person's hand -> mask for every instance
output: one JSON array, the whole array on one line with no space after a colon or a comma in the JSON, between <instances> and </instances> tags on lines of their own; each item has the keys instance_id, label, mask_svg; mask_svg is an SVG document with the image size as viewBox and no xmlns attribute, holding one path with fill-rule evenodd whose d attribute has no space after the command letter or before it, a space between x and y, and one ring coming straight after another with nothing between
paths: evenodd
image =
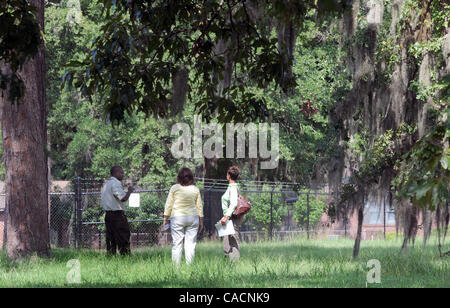
<instances>
[{"instance_id":1,"label":"person's hand","mask_svg":"<svg viewBox=\"0 0 450 308\"><path fill-rule=\"evenodd\" d=\"M220 221L223 226L225 226L227 222L229 219L229 217L228 216L224 216Z\"/></svg>"},{"instance_id":2,"label":"person's hand","mask_svg":"<svg viewBox=\"0 0 450 308\"><path fill-rule=\"evenodd\" d=\"M128 188L128 192L131 193L136 189L132 186L129 186Z\"/></svg>"},{"instance_id":3,"label":"person's hand","mask_svg":"<svg viewBox=\"0 0 450 308\"><path fill-rule=\"evenodd\" d=\"M163 221L163 225L165 225L169 224L169 221L167 216L165 216Z\"/></svg>"},{"instance_id":4,"label":"person's hand","mask_svg":"<svg viewBox=\"0 0 450 308\"><path fill-rule=\"evenodd\" d=\"M203 228L203 222L201 218L200 217L199 222L198 232L202 232L201 231Z\"/></svg>"}]
</instances>

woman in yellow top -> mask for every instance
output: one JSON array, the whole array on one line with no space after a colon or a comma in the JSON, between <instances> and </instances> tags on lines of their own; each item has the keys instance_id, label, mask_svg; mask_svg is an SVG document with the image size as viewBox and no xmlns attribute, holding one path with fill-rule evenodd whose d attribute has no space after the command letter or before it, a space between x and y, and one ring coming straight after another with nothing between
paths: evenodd
<instances>
[{"instance_id":1,"label":"woman in yellow top","mask_svg":"<svg viewBox=\"0 0 450 308\"><path fill-rule=\"evenodd\" d=\"M173 242L172 253L172 260L174 264L179 265L181 261L183 238L184 240L184 246L186 263L191 264L195 255L195 249L198 232L202 230L203 208L200 191L194 184L194 177L190 168L182 168L177 177L177 184L173 185L170 190L166 201L164 215L164 225L168 224L170 219L170 225Z\"/></svg>"}]
</instances>

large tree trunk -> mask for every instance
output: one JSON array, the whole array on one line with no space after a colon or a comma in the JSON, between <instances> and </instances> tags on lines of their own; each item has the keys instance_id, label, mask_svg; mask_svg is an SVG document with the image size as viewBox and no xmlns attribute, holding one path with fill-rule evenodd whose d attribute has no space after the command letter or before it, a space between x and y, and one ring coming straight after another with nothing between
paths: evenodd
<instances>
[{"instance_id":1,"label":"large tree trunk","mask_svg":"<svg viewBox=\"0 0 450 308\"><path fill-rule=\"evenodd\" d=\"M42 45L34 58L25 63L22 70L18 72L25 84L25 96L17 103L13 103L7 100L7 95L0 96L1 108L1 115L4 155L6 170L7 250L8 257L15 259L36 253L41 256L50 256L49 222L48 217L48 192L47 157L46 153L47 141L45 85L45 67L44 46ZM43 30L44 24L44 0L31 0L30 3L36 7L38 20Z\"/></svg>"}]
</instances>

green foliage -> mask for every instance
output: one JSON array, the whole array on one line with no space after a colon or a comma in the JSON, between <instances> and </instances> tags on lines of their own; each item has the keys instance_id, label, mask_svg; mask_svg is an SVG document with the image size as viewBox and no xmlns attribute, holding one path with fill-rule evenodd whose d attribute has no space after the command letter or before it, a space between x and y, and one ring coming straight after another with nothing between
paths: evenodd
<instances>
[{"instance_id":1,"label":"green foliage","mask_svg":"<svg viewBox=\"0 0 450 308\"><path fill-rule=\"evenodd\" d=\"M218 40L231 41L234 51L228 55L236 66L248 67L252 79L265 85L272 80L282 82L284 71L287 65L270 39L260 36L256 25L249 19L246 5L228 2L210 1L209 5L186 1L169 1L170 5L165 1L155 1L150 4L140 1L134 1L129 5L122 1L103 0L105 24L101 28L101 34L94 41L90 55L81 61L71 61L68 66L80 68L68 72L63 80L70 86L76 77L75 85L85 95L91 97L97 93L108 93L105 109L114 123L123 120L126 112L142 111L148 115L167 116L172 103L171 98L172 79L179 67L183 66L196 73L196 79L188 81L189 86L198 98L197 107L200 112L206 112L213 108L218 108L221 118L229 114L229 107L234 105L230 98L217 96L217 86L225 71L224 60L222 56L215 54L213 42ZM265 103L246 90L241 83L226 90L232 92L233 88L243 92L241 108L249 108L257 112ZM232 36L233 31L239 31L240 35ZM166 16L162 20L153 16ZM228 21L229 15L236 20Z\"/></svg>"},{"instance_id":2,"label":"green foliage","mask_svg":"<svg viewBox=\"0 0 450 308\"><path fill-rule=\"evenodd\" d=\"M16 74L28 60L37 54L39 45L42 43L41 29L35 15L36 13L36 8L32 6L25 0L2 0L0 4L0 60L8 64L8 69L0 68L0 89L8 91L8 100L12 102L16 102L24 95L25 89L24 83L19 74Z\"/></svg>"},{"instance_id":3,"label":"green foliage","mask_svg":"<svg viewBox=\"0 0 450 308\"><path fill-rule=\"evenodd\" d=\"M142 115L128 117L125 121L116 127L109 126L99 119L90 119L89 114L90 109L84 108L86 112L82 115L81 122L76 124L76 132L59 158L56 166L65 178L71 178L76 175L84 177L98 177L103 178L108 177L110 167L115 164L123 166L126 173L132 180L141 180L142 184L149 183L156 185L163 184L167 185L172 182L175 177L177 170L183 162L175 160L170 153L170 122L163 122L152 119L144 120Z\"/></svg>"},{"instance_id":4,"label":"green foliage","mask_svg":"<svg viewBox=\"0 0 450 308\"><path fill-rule=\"evenodd\" d=\"M52 178L57 179L71 179L76 176L87 177L107 177L111 164L123 165L128 176L145 184L149 183L167 185L172 182L179 167L184 164L194 169L203 163L199 160L174 160L169 150L171 124L178 120L192 125L191 115L199 111L198 104L203 104L197 92L206 90L198 83L204 76L198 72L207 55L203 51L205 47L199 47L202 53L198 63L185 63L186 59L197 59L190 54L184 54L180 57L170 57L170 53L154 54L156 63L149 65L148 75L158 68L163 75L169 61L174 65L183 62L189 69L189 79L193 82L190 96L187 101L184 113L174 120L147 119L148 112L138 112L150 106L134 109L133 114L124 114L122 123L114 127L109 126L114 117L109 110L110 101L105 101L111 94L110 89L102 92L100 88L87 101L85 93L64 86L61 90L61 76L66 81L74 82L73 76L65 74L67 60L83 62L89 53L89 61L93 60L91 52L97 42L96 38L112 43L112 37L102 37L103 29L117 17L115 40L123 45L116 47L117 59L128 58L133 65L121 68L138 74L139 65L148 65L150 56L142 52L150 48L161 51L169 44L169 49L180 55L179 48L183 42L190 44L199 38L203 31L193 33L191 37L177 33L173 38L178 40L165 39L163 32L126 32L139 26L147 16L138 21L136 16L147 13L147 7L139 13L137 8L144 3L135 0L134 25L126 23L131 19L131 15L117 9L123 4L119 1L113 11L105 9L103 14L110 14L111 21L102 15L103 1L80 0L78 6L78 1L53 1L46 6L45 16L47 83L48 122ZM297 14L304 16L292 59L292 69L298 83L288 97L276 89L280 83L261 79L261 75L271 75L266 66L257 66L261 61L271 63L262 45L250 53L259 59L245 64L237 62L235 74L236 81L228 91L227 100L215 99L224 111L218 114L227 117L233 114L240 114L248 120L258 115L271 116L273 121L280 121L280 166L277 173L258 171L264 177L285 179L308 183L317 175L323 176L327 160L333 153L336 134L328 124L328 114L332 106L343 97L349 85L344 72L338 66L343 57L339 47L339 34L333 19L327 14L342 9L335 6L339 1L310 1L286 3L282 1L275 1L266 8L269 16L288 19ZM258 23L258 29L264 38L248 38L241 47L249 46L259 40L267 40L273 53L278 54L275 31L265 33L265 23ZM171 99L172 78L159 80L154 78L162 75L155 74L147 81L155 87L152 93L168 91L167 102ZM226 17L218 16L211 24L211 33L223 31L225 37L232 29L218 23ZM140 46L137 41L149 37L161 39L162 46ZM213 43L218 39L208 32L206 26L202 29L205 33L199 42ZM161 21L151 20L152 26L167 29L173 20ZM211 65L220 66L225 58L219 56L204 64L209 71ZM220 73L213 79L208 79L210 87L216 87L222 78ZM240 6L236 16L243 19L236 27L242 26L248 20L239 14L245 13ZM145 100L150 97L141 83L137 88L145 90L139 94ZM244 60L248 55L243 48L235 56ZM175 24L171 30L182 30L186 23ZM175 17L180 21L187 17L180 10ZM218 12L216 4L202 12ZM165 106L152 99L152 103L168 111ZM164 0L154 3L162 10ZM100 65L99 51L94 58L96 63ZM93 70L79 72L87 77ZM249 179L256 177L253 171L248 173ZM208 16L195 15L196 18L212 18ZM120 74L121 70L113 70L113 74ZM77 18L71 18L75 9ZM250 30L238 28L243 33ZM142 62L134 62L141 58Z\"/></svg>"},{"instance_id":5,"label":"green foliage","mask_svg":"<svg viewBox=\"0 0 450 308\"><path fill-rule=\"evenodd\" d=\"M172 91L172 79L180 67L184 67L195 76L187 81L190 98L195 98L196 111L209 118L217 111L218 119L223 122L248 120L267 117L265 96L258 96L253 87L248 87L249 82L259 90L274 85L286 92L296 84L295 78L288 73L293 59L282 43L277 49L278 39L270 34L271 25L263 20L274 18L286 23L290 20L301 20L309 8L317 7L320 13L341 9L343 1L310 1L295 2L273 1L265 3L254 1L208 1L207 5L202 1L123 1L102 0L105 24L101 27L100 34L93 42L89 55L80 60L72 61L67 65L71 68L63 78L67 86L73 85L91 99L97 93L105 94L107 98L104 107L113 122L123 121L125 113L141 111L147 115L164 116L168 115L173 104ZM226 61L232 63L233 82L218 93L217 88L227 73ZM218 52L215 43L225 41L228 47L225 53ZM252 9L257 6L265 11L263 16L253 16ZM154 16L164 16L163 20Z\"/></svg>"},{"instance_id":6,"label":"green foliage","mask_svg":"<svg viewBox=\"0 0 450 308\"><path fill-rule=\"evenodd\" d=\"M387 85L391 80L395 65L399 63L401 59L400 52L400 46L398 43L398 34L393 35L390 30L392 21L392 3L389 1L385 1L384 8L384 16L382 24L379 29L377 34L374 57L375 63L377 67L376 73L379 81Z\"/></svg>"},{"instance_id":7,"label":"green foliage","mask_svg":"<svg viewBox=\"0 0 450 308\"><path fill-rule=\"evenodd\" d=\"M439 78L442 61L440 61L443 39L450 21L450 4L443 1L432 1L429 8L430 18L422 19L422 26L430 29L431 35L425 39L410 46L409 51L416 59L420 59L426 54L434 55L437 59L431 75L432 85L425 87L417 81L412 82L410 88L416 92L417 99L424 101L433 100L427 111L430 116L431 125L426 128L428 132L396 163L397 176L392 183L393 187L398 190L397 197L411 200L414 204L426 209L434 210L442 206L448 206L450 174L449 168L450 154L448 147L448 139L450 135L450 126L449 122L450 110L449 104L450 100L450 75Z\"/></svg>"},{"instance_id":8,"label":"green foliage","mask_svg":"<svg viewBox=\"0 0 450 308\"><path fill-rule=\"evenodd\" d=\"M112 164L122 165L127 175L133 180L141 180L142 184L151 183L156 185L171 183L177 170L183 162L174 161L170 154L170 126L173 121L150 119L145 120L143 114L127 115L123 122L119 125L112 127L107 119L105 120L103 108L95 96L91 102L82 98L81 93L73 90L60 88L61 78L65 70L63 65L69 58L80 58L86 51L92 40L98 35L101 11L97 1L81 1L80 5L81 13L78 22L68 19L68 15L73 8L65 6L65 1L59 5L46 8L46 18L47 40L46 48L49 67L48 74L48 99L49 107L48 124L51 147L52 177L59 179L71 179L76 176L105 178L109 176L109 170Z\"/></svg>"},{"instance_id":9,"label":"green foliage","mask_svg":"<svg viewBox=\"0 0 450 308\"><path fill-rule=\"evenodd\" d=\"M435 37L437 38L433 38L429 41L420 42L416 42L410 46L409 51L416 59L422 58L424 54L431 53L437 54L441 52L444 37Z\"/></svg>"},{"instance_id":10,"label":"green foliage","mask_svg":"<svg viewBox=\"0 0 450 308\"><path fill-rule=\"evenodd\" d=\"M444 61L442 57L442 47L444 43L444 38L446 34L446 30L450 21L450 4L437 0L433 0L427 10L422 10L419 19L419 25L425 34L420 33L421 35L415 42L410 44L407 48L409 54L420 64L424 56L428 55L435 59L431 74L431 85L422 85L417 79L412 81L409 88L416 93L417 100L426 101L430 98L436 99L436 94L440 93L442 89L442 84L439 79L440 74ZM415 10L419 12L418 1L410 9ZM409 6L405 6L404 10ZM410 17L405 20L409 20Z\"/></svg>"},{"instance_id":11,"label":"green foliage","mask_svg":"<svg viewBox=\"0 0 450 308\"><path fill-rule=\"evenodd\" d=\"M294 218L298 225L305 228L308 222L308 213L309 215L309 224L311 228L315 226L320 220L327 206L327 205L324 201L325 197L311 193L309 196L309 211L308 208L308 197L305 191L304 193L300 194L297 201L294 204Z\"/></svg>"},{"instance_id":12,"label":"green foliage","mask_svg":"<svg viewBox=\"0 0 450 308\"><path fill-rule=\"evenodd\" d=\"M93 95L90 102L78 91L60 87L61 79L65 72L64 63L69 59L83 60L84 54L90 50L91 43L98 35L102 25L101 6L97 1L80 1L81 17L76 23L67 17L72 9L64 1L58 6L46 7L47 58L48 68L47 77L49 82L47 90L49 109L48 124L51 147L52 177L58 179L71 179L76 176L87 177L107 177L111 163L123 165L127 176L144 183L169 185L173 180L179 167L186 165L194 169L202 164L202 160L174 160L170 152L170 126L176 122L184 122L193 127L192 114L196 113L196 96L187 99L183 113L173 119L151 119L143 111L124 116L121 124L111 127L110 120L99 96ZM339 50L339 34L331 18L326 18L318 24L316 19L317 11L309 10L298 35L294 56L293 70L299 82L290 96L275 94L275 85L259 90L250 79L246 81L246 87L259 98L266 101L266 111L275 121L280 122L280 166L288 165L286 174L267 172L267 177L272 178L276 177L308 183L316 174L324 174L326 163L334 150L333 146L336 135L328 123L328 114L335 102L341 100L349 86L345 73L338 67L343 55ZM198 77L195 71L189 71L189 78L195 81ZM241 104L226 106L230 112ZM254 179L254 172L248 172L249 179ZM239 97L238 89L230 91ZM238 77L244 72L239 68ZM244 165L242 169L250 169Z\"/></svg>"},{"instance_id":13,"label":"green foliage","mask_svg":"<svg viewBox=\"0 0 450 308\"><path fill-rule=\"evenodd\" d=\"M371 143L369 134L355 134L348 144L349 149L355 153L352 157L356 157L360 160L359 162L355 161L358 166L358 170L355 170L350 181L360 187L368 185L377 181L382 172L388 168L393 167L396 161L399 157L399 153L396 150L396 143L411 135L416 129L404 123L402 123L397 130L388 130L383 134L377 137Z\"/></svg>"},{"instance_id":14,"label":"green foliage","mask_svg":"<svg viewBox=\"0 0 450 308\"><path fill-rule=\"evenodd\" d=\"M297 85L293 90L290 96L282 95L268 95L268 107L275 120L280 123L280 164L289 168L291 176L285 180L293 180L309 186L312 180L322 181L321 177L326 171L327 161L335 154L336 132L334 128L329 125L329 114L336 103L342 100L351 86L340 64L343 59L343 52L339 47L340 36L332 18L326 19L319 23L315 20L316 12L312 10L307 13L296 41L293 70L297 78Z\"/></svg>"},{"instance_id":15,"label":"green foliage","mask_svg":"<svg viewBox=\"0 0 450 308\"><path fill-rule=\"evenodd\" d=\"M383 134L375 138L371 141L370 135L365 131L361 134L355 134L351 140L347 143L347 147L351 151L353 160L352 162L353 167L352 174L345 184L341 185L340 190L336 192L337 196L327 210L328 214L333 220L337 218L347 220L349 215L359 208L364 203L357 197L365 196L367 188L378 182L384 171L394 167L401 156L401 152L397 149L396 145L402 142L409 137L415 132L416 129L404 123L402 123L397 130L388 130Z\"/></svg>"},{"instance_id":16,"label":"green foliage","mask_svg":"<svg viewBox=\"0 0 450 308\"><path fill-rule=\"evenodd\" d=\"M431 25L433 33L431 34L434 36L440 36L448 29L450 22L450 3L444 1L440 1L434 0L431 4L432 23Z\"/></svg>"},{"instance_id":17,"label":"green foliage","mask_svg":"<svg viewBox=\"0 0 450 308\"><path fill-rule=\"evenodd\" d=\"M27 60L35 55L42 40L40 33L40 28L35 16L36 8L31 6L26 0L5 0L0 3L0 59L8 63L11 69L15 72L20 69Z\"/></svg>"},{"instance_id":18,"label":"green foliage","mask_svg":"<svg viewBox=\"0 0 450 308\"><path fill-rule=\"evenodd\" d=\"M448 139L450 135L450 125L448 120L450 115L450 109L446 101L441 106L441 111L439 121L435 127L417 142L409 152L404 155L401 162L397 164L398 176L394 179L393 184L398 190L398 197L411 199L413 203L425 209L429 209L433 211L438 207L447 205L450 199L448 182L450 182L450 151L448 148Z\"/></svg>"},{"instance_id":19,"label":"green foliage","mask_svg":"<svg viewBox=\"0 0 450 308\"><path fill-rule=\"evenodd\" d=\"M255 230L262 230L269 232L271 221L271 194L266 192L267 193L255 193L247 196L247 197L251 203L251 211L245 216L246 220L245 224L251 226ZM272 214L273 228L280 226L283 218L287 215L288 208L287 207L281 198L280 188L275 188L274 192L272 196ZM271 188L267 186L263 186L261 190L267 191L271 191Z\"/></svg>"},{"instance_id":20,"label":"green foliage","mask_svg":"<svg viewBox=\"0 0 450 308\"><path fill-rule=\"evenodd\" d=\"M435 186L439 181L437 175L428 177L430 170L437 168L439 160L446 161L442 156L442 145L446 142L443 138L445 134L445 129L435 126L432 133L427 137L408 154L404 156L398 145L403 143L406 137L411 136L416 130L409 125L403 124L395 131L389 130L374 139L361 121L357 131L347 143L347 148L351 154L352 176L344 186L338 204L344 204L355 194L371 184L377 182L384 171L394 167L394 165L402 165L402 173L394 182L395 187L403 186L400 195L413 197L418 200L428 196L428 202L433 195L435 199L440 199L447 189L446 185ZM418 60L426 54L436 55L440 53L443 40L445 25L448 25L449 15L448 4L438 1L432 1L430 7L422 8L420 1L407 0L400 13L400 19L395 35L390 32L391 22L390 17L385 18L378 32L375 56L377 71L381 81L389 81L394 65L400 61L397 43L401 32L410 27L413 18L417 17L418 26L424 29L431 28L431 37L419 37L417 42L406 42L411 45L405 46L414 59ZM410 90L415 90L417 99L424 101L442 91L446 86L438 82L438 73L433 73L432 78L433 84L426 88L417 81L411 81ZM363 31L366 27L364 19L360 17L358 27ZM392 5L385 3L388 11L392 9ZM437 61L436 65L437 69L441 62ZM410 176L415 180L407 180ZM447 99L443 104L449 104ZM439 119L445 119L442 114Z\"/></svg>"},{"instance_id":21,"label":"green foliage","mask_svg":"<svg viewBox=\"0 0 450 308\"><path fill-rule=\"evenodd\" d=\"M130 220L133 219L133 220L160 219L164 210L165 203L167 195L168 194L164 193L160 195L156 193L141 193L140 204L140 208L129 208L127 211L127 216Z\"/></svg>"},{"instance_id":22,"label":"green foliage","mask_svg":"<svg viewBox=\"0 0 450 308\"><path fill-rule=\"evenodd\" d=\"M400 13L399 21L397 27L397 32L399 33L406 30L412 20L412 19L417 12L420 11L420 1L416 0L406 0Z\"/></svg>"}]
</instances>

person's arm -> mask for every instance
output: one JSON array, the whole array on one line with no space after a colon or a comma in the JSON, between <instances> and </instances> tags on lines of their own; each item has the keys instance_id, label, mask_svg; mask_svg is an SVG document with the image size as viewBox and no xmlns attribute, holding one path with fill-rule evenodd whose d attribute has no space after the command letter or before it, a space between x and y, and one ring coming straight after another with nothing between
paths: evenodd
<instances>
[{"instance_id":1,"label":"person's arm","mask_svg":"<svg viewBox=\"0 0 450 308\"><path fill-rule=\"evenodd\" d=\"M237 187L233 187L231 188L230 189L230 204L224 216L221 220L222 225L225 225L228 220L229 220L237 206L238 202L238 194Z\"/></svg>"},{"instance_id":2,"label":"person's arm","mask_svg":"<svg viewBox=\"0 0 450 308\"><path fill-rule=\"evenodd\" d=\"M128 200L130 196L132 192L133 194L134 188L133 186L130 186L129 185L128 190L124 197L119 201L124 202L128 201Z\"/></svg>"},{"instance_id":3,"label":"person's arm","mask_svg":"<svg viewBox=\"0 0 450 308\"><path fill-rule=\"evenodd\" d=\"M122 202L124 202L128 200L130 195L134 191L134 187L130 186L127 193L123 190L122 185L118 182L117 182L112 185L112 192L115 197Z\"/></svg>"},{"instance_id":4,"label":"person's arm","mask_svg":"<svg viewBox=\"0 0 450 308\"><path fill-rule=\"evenodd\" d=\"M203 217L199 217L199 223L198 232L202 232L201 231L203 228Z\"/></svg>"},{"instance_id":5,"label":"person's arm","mask_svg":"<svg viewBox=\"0 0 450 308\"><path fill-rule=\"evenodd\" d=\"M165 225L169 223L169 216L164 215L163 217L164 217L163 221L163 225Z\"/></svg>"},{"instance_id":6,"label":"person's arm","mask_svg":"<svg viewBox=\"0 0 450 308\"><path fill-rule=\"evenodd\" d=\"M199 225L198 232L200 232L202 230L203 226L203 206L201 198L200 190L198 190L196 202L196 205L199 218Z\"/></svg>"},{"instance_id":7,"label":"person's arm","mask_svg":"<svg viewBox=\"0 0 450 308\"><path fill-rule=\"evenodd\" d=\"M168 219L171 215L174 203L174 191L173 186L172 186L168 194L168 196L166 200L164 214L164 220L163 225L168 224Z\"/></svg>"},{"instance_id":8,"label":"person's arm","mask_svg":"<svg viewBox=\"0 0 450 308\"><path fill-rule=\"evenodd\" d=\"M196 200L196 204L197 212L199 217L203 217L203 205L202 203L200 190L198 190Z\"/></svg>"}]
</instances>

